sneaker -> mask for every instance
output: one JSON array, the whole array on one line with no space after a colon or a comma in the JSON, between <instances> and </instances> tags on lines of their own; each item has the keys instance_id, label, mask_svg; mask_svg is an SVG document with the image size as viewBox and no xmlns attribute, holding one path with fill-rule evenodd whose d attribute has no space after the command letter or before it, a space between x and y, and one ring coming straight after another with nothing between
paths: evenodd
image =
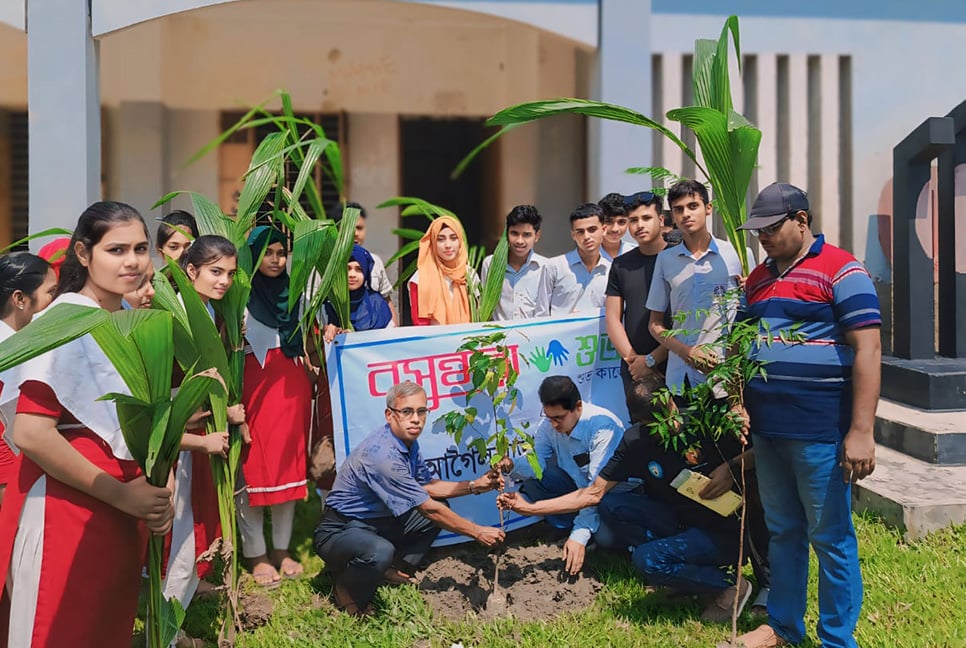
<instances>
[{"instance_id":1,"label":"sneaker","mask_svg":"<svg viewBox=\"0 0 966 648\"><path fill-rule=\"evenodd\" d=\"M740 616L752 592L751 583L746 579L741 579L740 588L733 586L729 587L722 591L709 601L701 615L702 621L713 623L725 623L731 619L735 598L738 598L738 615Z\"/></svg>"},{"instance_id":2,"label":"sneaker","mask_svg":"<svg viewBox=\"0 0 966 648\"><path fill-rule=\"evenodd\" d=\"M735 645L739 648L777 648L788 645L787 641L778 635L772 627L765 623L754 630L738 636ZM717 648L730 648L732 644L728 641L717 643Z\"/></svg>"}]
</instances>

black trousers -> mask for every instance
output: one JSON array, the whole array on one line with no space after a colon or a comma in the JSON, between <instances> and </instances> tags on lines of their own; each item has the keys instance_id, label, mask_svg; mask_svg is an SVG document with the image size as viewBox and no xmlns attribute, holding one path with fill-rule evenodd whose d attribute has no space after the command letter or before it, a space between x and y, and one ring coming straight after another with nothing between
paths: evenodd
<instances>
[{"instance_id":1,"label":"black trousers","mask_svg":"<svg viewBox=\"0 0 966 648\"><path fill-rule=\"evenodd\" d=\"M422 561L441 529L424 517L415 508L400 517L386 517L367 519L348 518L327 507L314 533L313 544L316 552L335 573L337 583L347 591L361 610L371 602L377 588L385 581L384 572L395 564L411 574Z\"/></svg>"}]
</instances>

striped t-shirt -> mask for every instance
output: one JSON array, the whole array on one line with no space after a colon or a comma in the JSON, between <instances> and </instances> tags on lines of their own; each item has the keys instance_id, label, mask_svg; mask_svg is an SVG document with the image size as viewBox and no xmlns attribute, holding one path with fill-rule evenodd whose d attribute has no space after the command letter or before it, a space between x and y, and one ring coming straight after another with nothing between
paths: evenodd
<instances>
[{"instance_id":1,"label":"striped t-shirt","mask_svg":"<svg viewBox=\"0 0 966 648\"><path fill-rule=\"evenodd\" d=\"M756 377L746 387L745 402L751 421L752 432L766 436L818 441L838 442L850 428L852 401L852 369L855 353L844 338L847 331L881 324L878 298L872 281L864 266L846 251L825 243L820 234L805 256L781 275L773 260L768 259L752 271L746 282L746 302L742 318L760 318L762 338L754 354L765 362L766 378Z\"/></svg>"}]
</instances>

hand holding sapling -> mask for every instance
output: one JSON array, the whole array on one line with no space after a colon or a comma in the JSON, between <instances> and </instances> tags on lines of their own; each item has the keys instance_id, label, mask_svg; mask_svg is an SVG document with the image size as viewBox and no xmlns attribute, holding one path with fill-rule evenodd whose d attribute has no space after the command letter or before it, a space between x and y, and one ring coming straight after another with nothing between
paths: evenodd
<instances>
[{"instance_id":1,"label":"hand holding sapling","mask_svg":"<svg viewBox=\"0 0 966 648\"><path fill-rule=\"evenodd\" d=\"M484 547L491 548L505 541L505 533L500 529L494 527L484 526L479 526L476 534L474 535L474 539Z\"/></svg>"}]
</instances>

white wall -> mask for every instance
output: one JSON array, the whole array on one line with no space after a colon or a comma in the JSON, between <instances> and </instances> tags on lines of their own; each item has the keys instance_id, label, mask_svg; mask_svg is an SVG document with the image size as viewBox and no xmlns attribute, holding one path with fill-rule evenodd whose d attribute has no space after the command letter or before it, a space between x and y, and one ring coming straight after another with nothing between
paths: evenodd
<instances>
[{"instance_id":1,"label":"white wall","mask_svg":"<svg viewBox=\"0 0 966 648\"><path fill-rule=\"evenodd\" d=\"M853 102L853 231L854 251L861 260L864 255L869 215L880 213L880 194L892 175L892 148L926 117L944 115L966 97L966 68L956 62L966 59L966 25L920 22L769 18L742 18L741 23L741 43L743 52L785 54L847 54L852 56ZM719 33L725 16L656 15L651 26L654 52L691 52L695 35L714 37ZM891 197L885 203L891 214Z\"/></svg>"}]
</instances>

